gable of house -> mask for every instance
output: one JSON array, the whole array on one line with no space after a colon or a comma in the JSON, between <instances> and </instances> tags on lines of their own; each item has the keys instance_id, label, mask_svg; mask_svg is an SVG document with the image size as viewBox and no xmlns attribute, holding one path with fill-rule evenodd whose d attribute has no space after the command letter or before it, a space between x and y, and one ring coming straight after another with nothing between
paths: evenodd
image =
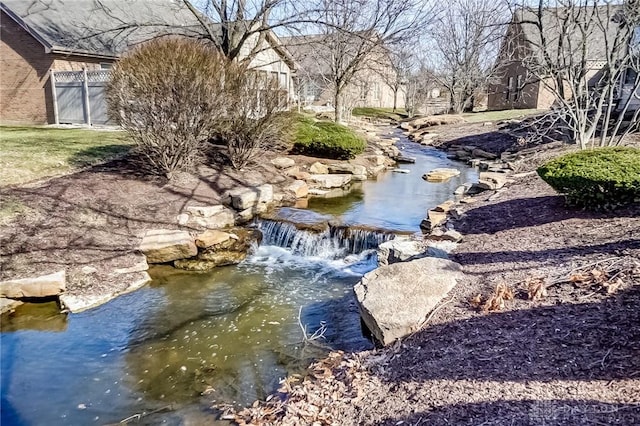
<instances>
[{"instance_id":1,"label":"gable of house","mask_svg":"<svg viewBox=\"0 0 640 426\"><path fill-rule=\"evenodd\" d=\"M546 8L539 16L536 9L519 9L514 15L502 44L497 66L502 67L500 80L490 85L488 103L489 109L522 108L532 108L545 109L550 108L555 101L555 97L536 76L531 75L530 68L546 61L555 61L559 58L582 58L583 53L589 70L587 77L589 84L596 84L602 69L606 64L607 40L611 43L615 39L618 28L614 17L621 11L621 6L612 6L608 8L600 6L598 10L591 8L582 8L580 14L571 15L566 8ZM577 19L590 23L591 31L585 35L571 27ZM606 25L604 32L597 23L597 16L611 20L610 25ZM588 49L582 51L584 44Z\"/></svg>"}]
</instances>

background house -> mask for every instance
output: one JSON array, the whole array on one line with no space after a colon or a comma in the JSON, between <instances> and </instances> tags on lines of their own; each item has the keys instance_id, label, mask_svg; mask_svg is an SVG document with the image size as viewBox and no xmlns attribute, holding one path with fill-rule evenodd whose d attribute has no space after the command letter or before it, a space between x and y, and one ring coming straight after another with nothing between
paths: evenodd
<instances>
[{"instance_id":1,"label":"background house","mask_svg":"<svg viewBox=\"0 0 640 426\"><path fill-rule=\"evenodd\" d=\"M617 108L622 109L627 102L629 102L628 111L634 111L640 109L640 33L640 26L635 28L635 29L633 38L630 47L632 55L632 66L627 69L625 73L624 78L621 82L620 92L619 90L620 98Z\"/></svg>"},{"instance_id":2,"label":"background house","mask_svg":"<svg viewBox=\"0 0 640 426\"><path fill-rule=\"evenodd\" d=\"M325 35L312 35L308 36L283 37L282 40L286 48L291 54L298 65L296 95L298 100L303 107L314 106L330 106L334 104L333 91L331 52L324 40ZM362 62L359 66L343 95L346 104L350 107L362 107L393 108L394 102L398 108L404 108L405 104L406 89L403 84L396 94L391 86L397 77L384 51L379 52L370 52L366 60Z\"/></svg>"},{"instance_id":3,"label":"background house","mask_svg":"<svg viewBox=\"0 0 640 426\"><path fill-rule=\"evenodd\" d=\"M196 16L181 2L166 0L50 0L46 2L38 0L1 0L0 6L0 121L7 123L73 123L104 124L109 122L104 97L104 90L113 62L130 48L151 39L170 35L203 38L204 31ZM290 92L295 66L292 59L281 46L275 34L268 32L264 38L254 37L256 47L247 42L246 53L255 55L249 66L267 73L278 80L283 88ZM248 25L241 22L236 25Z\"/></svg>"},{"instance_id":4,"label":"background house","mask_svg":"<svg viewBox=\"0 0 640 426\"><path fill-rule=\"evenodd\" d=\"M496 80L488 87L488 109L492 110L522 108L549 109L557 99L540 77L531 72L537 62L542 61L542 45L546 45L550 51L557 50L559 41L569 39L575 41L574 46L581 46L580 34L561 35L562 28L559 23L562 19L562 9L553 8L543 10L540 18L530 9L516 11L506 33L496 66L500 68ZM606 49L604 33L600 31L592 31L586 36L587 54L587 79L590 86L595 85L606 62ZM608 27L609 41L615 38L615 24ZM542 25L545 41L541 40L540 30L535 23L539 20ZM568 49L565 45L559 49ZM546 81L550 84L555 84L555 82Z\"/></svg>"}]
</instances>

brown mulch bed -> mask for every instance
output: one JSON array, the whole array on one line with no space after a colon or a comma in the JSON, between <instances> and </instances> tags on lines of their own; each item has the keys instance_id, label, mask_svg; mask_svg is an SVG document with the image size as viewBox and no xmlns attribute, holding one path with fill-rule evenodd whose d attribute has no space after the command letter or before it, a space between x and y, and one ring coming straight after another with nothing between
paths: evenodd
<instances>
[{"instance_id":1,"label":"brown mulch bed","mask_svg":"<svg viewBox=\"0 0 640 426\"><path fill-rule=\"evenodd\" d=\"M566 208L563 199L534 174L526 174L498 192L479 195L476 203L463 206L464 214L454 227L466 236L452 257L462 265L466 274L422 330L388 348L356 354L337 353L311 366L307 378L290 378L282 384L279 395L238 413L230 409L228 415L239 423L272 424L442 425L529 425L640 424L640 206L636 205L610 213L594 213ZM482 308L498 286L508 289L509 296L488 310ZM479 143L477 137L474 144L488 150L492 147ZM459 140L462 129L449 137ZM558 147L556 154L567 148Z\"/></svg>"}]
</instances>

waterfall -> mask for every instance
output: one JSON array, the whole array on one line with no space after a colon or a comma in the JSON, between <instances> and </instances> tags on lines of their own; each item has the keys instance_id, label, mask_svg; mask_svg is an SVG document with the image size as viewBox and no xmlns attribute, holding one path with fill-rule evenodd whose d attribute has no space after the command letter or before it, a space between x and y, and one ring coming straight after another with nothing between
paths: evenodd
<instances>
[{"instance_id":1,"label":"waterfall","mask_svg":"<svg viewBox=\"0 0 640 426\"><path fill-rule=\"evenodd\" d=\"M377 248L379 244L394 238L395 234L391 232L380 230L346 226L342 225L335 226L330 224L323 230L316 231L305 229L300 229L293 223L284 221L262 220L256 223L263 234L263 244L277 246L290 249L294 254L302 256L320 257L327 259L337 259L352 254L357 254L367 250Z\"/></svg>"}]
</instances>

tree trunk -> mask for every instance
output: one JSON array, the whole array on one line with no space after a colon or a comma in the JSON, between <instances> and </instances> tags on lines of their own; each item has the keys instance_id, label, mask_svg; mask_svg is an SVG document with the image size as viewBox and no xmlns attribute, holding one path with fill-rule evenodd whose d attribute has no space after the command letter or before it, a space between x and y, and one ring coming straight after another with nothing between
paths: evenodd
<instances>
[{"instance_id":1,"label":"tree trunk","mask_svg":"<svg viewBox=\"0 0 640 426\"><path fill-rule=\"evenodd\" d=\"M342 122L342 102L339 89L338 91L337 89L334 94L334 121L338 123Z\"/></svg>"},{"instance_id":2,"label":"tree trunk","mask_svg":"<svg viewBox=\"0 0 640 426\"><path fill-rule=\"evenodd\" d=\"M395 113L397 109L397 100L398 88L394 89L393 110L394 114Z\"/></svg>"}]
</instances>

